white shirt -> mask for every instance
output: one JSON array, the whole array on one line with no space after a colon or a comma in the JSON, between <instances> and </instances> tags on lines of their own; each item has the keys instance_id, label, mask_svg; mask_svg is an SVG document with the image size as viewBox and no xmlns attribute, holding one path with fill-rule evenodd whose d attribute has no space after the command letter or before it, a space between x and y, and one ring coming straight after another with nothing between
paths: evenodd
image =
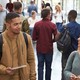
<instances>
[{"instance_id":1,"label":"white shirt","mask_svg":"<svg viewBox=\"0 0 80 80\"><path fill-rule=\"evenodd\" d=\"M34 18L30 17L28 19L28 23L31 25L29 27L33 28L35 23L39 20L37 18L33 19Z\"/></svg>"},{"instance_id":2,"label":"white shirt","mask_svg":"<svg viewBox=\"0 0 80 80\"><path fill-rule=\"evenodd\" d=\"M55 22L58 23L56 22L62 23L63 21L64 19L65 21L65 15L63 11L62 12L58 13L60 12L54 13ZM55 19L55 17L56 17L56 18Z\"/></svg>"}]
</instances>

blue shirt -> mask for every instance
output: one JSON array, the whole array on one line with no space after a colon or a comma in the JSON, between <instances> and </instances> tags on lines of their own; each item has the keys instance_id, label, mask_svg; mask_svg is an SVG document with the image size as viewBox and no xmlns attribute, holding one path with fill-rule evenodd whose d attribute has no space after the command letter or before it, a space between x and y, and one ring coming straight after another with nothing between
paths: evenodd
<instances>
[{"instance_id":1,"label":"blue shirt","mask_svg":"<svg viewBox=\"0 0 80 80\"><path fill-rule=\"evenodd\" d=\"M72 21L70 22L66 25L69 31L71 37L71 41L73 49L74 50L76 50L78 45L78 40L77 39L79 38L80 34L80 23L79 25L76 21ZM59 31L61 32L65 29L62 27L63 28Z\"/></svg>"},{"instance_id":2,"label":"blue shirt","mask_svg":"<svg viewBox=\"0 0 80 80\"><path fill-rule=\"evenodd\" d=\"M31 16L31 14L32 10L37 12L37 6L33 4L28 7L29 16Z\"/></svg>"}]
</instances>

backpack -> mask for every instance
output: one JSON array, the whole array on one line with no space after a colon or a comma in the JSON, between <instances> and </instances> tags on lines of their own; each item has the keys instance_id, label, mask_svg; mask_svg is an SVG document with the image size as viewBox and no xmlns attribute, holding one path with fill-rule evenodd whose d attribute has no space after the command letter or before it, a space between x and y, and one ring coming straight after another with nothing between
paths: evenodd
<instances>
[{"instance_id":1,"label":"backpack","mask_svg":"<svg viewBox=\"0 0 80 80\"><path fill-rule=\"evenodd\" d=\"M2 53L2 49L3 41L2 34L0 34L0 59L1 61ZM28 41L27 36L25 32L23 32L24 39L25 39L26 46L28 49Z\"/></svg>"},{"instance_id":2,"label":"backpack","mask_svg":"<svg viewBox=\"0 0 80 80\"><path fill-rule=\"evenodd\" d=\"M64 52L68 50L69 46L71 46L71 38L69 33L69 29L68 31L67 27L64 27L64 30L61 34L60 38L57 42L57 49L60 51Z\"/></svg>"}]
</instances>

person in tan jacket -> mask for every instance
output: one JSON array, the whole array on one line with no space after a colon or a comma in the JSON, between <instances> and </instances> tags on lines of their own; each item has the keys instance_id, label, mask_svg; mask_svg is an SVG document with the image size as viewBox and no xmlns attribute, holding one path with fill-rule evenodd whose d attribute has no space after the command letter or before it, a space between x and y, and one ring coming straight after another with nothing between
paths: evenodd
<instances>
[{"instance_id":1,"label":"person in tan jacket","mask_svg":"<svg viewBox=\"0 0 80 80\"><path fill-rule=\"evenodd\" d=\"M31 38L27 33L26 36L28 40L28 47L26 47L25 38L24 40L23 33L21 31L21 26L22 24L20 16L16 13L12 12L7 14L5 19L6 29L2 34L3 41L2 50L2 56L0 62L0 80L36 80L36 76L35 65L35 61L33 48ZM25 65L24 67L17 69L16 67L22 66Z\"/></svg>"}]
</instances>

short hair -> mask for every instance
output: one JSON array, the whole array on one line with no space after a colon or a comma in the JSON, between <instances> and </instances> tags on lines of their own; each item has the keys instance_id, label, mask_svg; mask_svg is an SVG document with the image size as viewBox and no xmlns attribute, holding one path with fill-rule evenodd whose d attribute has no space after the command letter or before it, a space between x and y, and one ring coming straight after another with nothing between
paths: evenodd
<instances>
[{"instance_id":1,"label":"short hair","mask_svg":"<svg viewBox=\"0 0 80 80\"><path fill-rule=\"evenodd\" d=\"M13 5L14 10L19 10L22 6L21 2L14 2Z\"/></svg>"},{"instance_id":2,"label":"short hair","mask_svg":"<svg viewBox=\"0 0 80 80\"><path fill-rule=\"evenodd\" d=\"M33 4L34 2L35 1L31 0L30 3Z\"/></svg>"},{"instance_id":3,"label":"short hair","mask_svg":"<svg viewBox=\"0 0 80 80\"><path fill-rule=\"evenodd\" d=\"M41 16L43 19L47 17L50 13L50 9L46 8L44 8L41 12Z\"/></svg>"},{"instance_id":4,"label":"short hair","mask_svg":"<svg viewBox=\"0 0 80 80\"><path fill-rule=\"evenodd\" d=\"M37 11L32 10L31 14L34 15L36 12Z\"/></svg>"},{"instance_id":5,"label":"short hair","mask_svg":"<svg viewBox=\"0 0 80 80\"><path fill-rule=\"evenodd\" d=\"M11 12L7 14L5 18L5 21L8 22L15 18L20 17L17 13L13 12Z\"/></svg>"},{"instance_id":6,"label":"short hair","mask_svg":"<svg viewBox=\"0 0 80 80\"><path fill-rule=\"evenodd\" d=\"M76 19L77 15L77 11L75 10L70 10L69 14L68 12L68 16L69 16L74 19Z\"/></svg>"},{"instance_id":7,"label":"short hair","mask_svg":"<svg viewBox=\"0 0 80 80\"><path fill-rule=\"evenodd\" d=\"M45 7L50 6L50 3L46 3L45 6Z\"/></svg>"}]
</instances>

